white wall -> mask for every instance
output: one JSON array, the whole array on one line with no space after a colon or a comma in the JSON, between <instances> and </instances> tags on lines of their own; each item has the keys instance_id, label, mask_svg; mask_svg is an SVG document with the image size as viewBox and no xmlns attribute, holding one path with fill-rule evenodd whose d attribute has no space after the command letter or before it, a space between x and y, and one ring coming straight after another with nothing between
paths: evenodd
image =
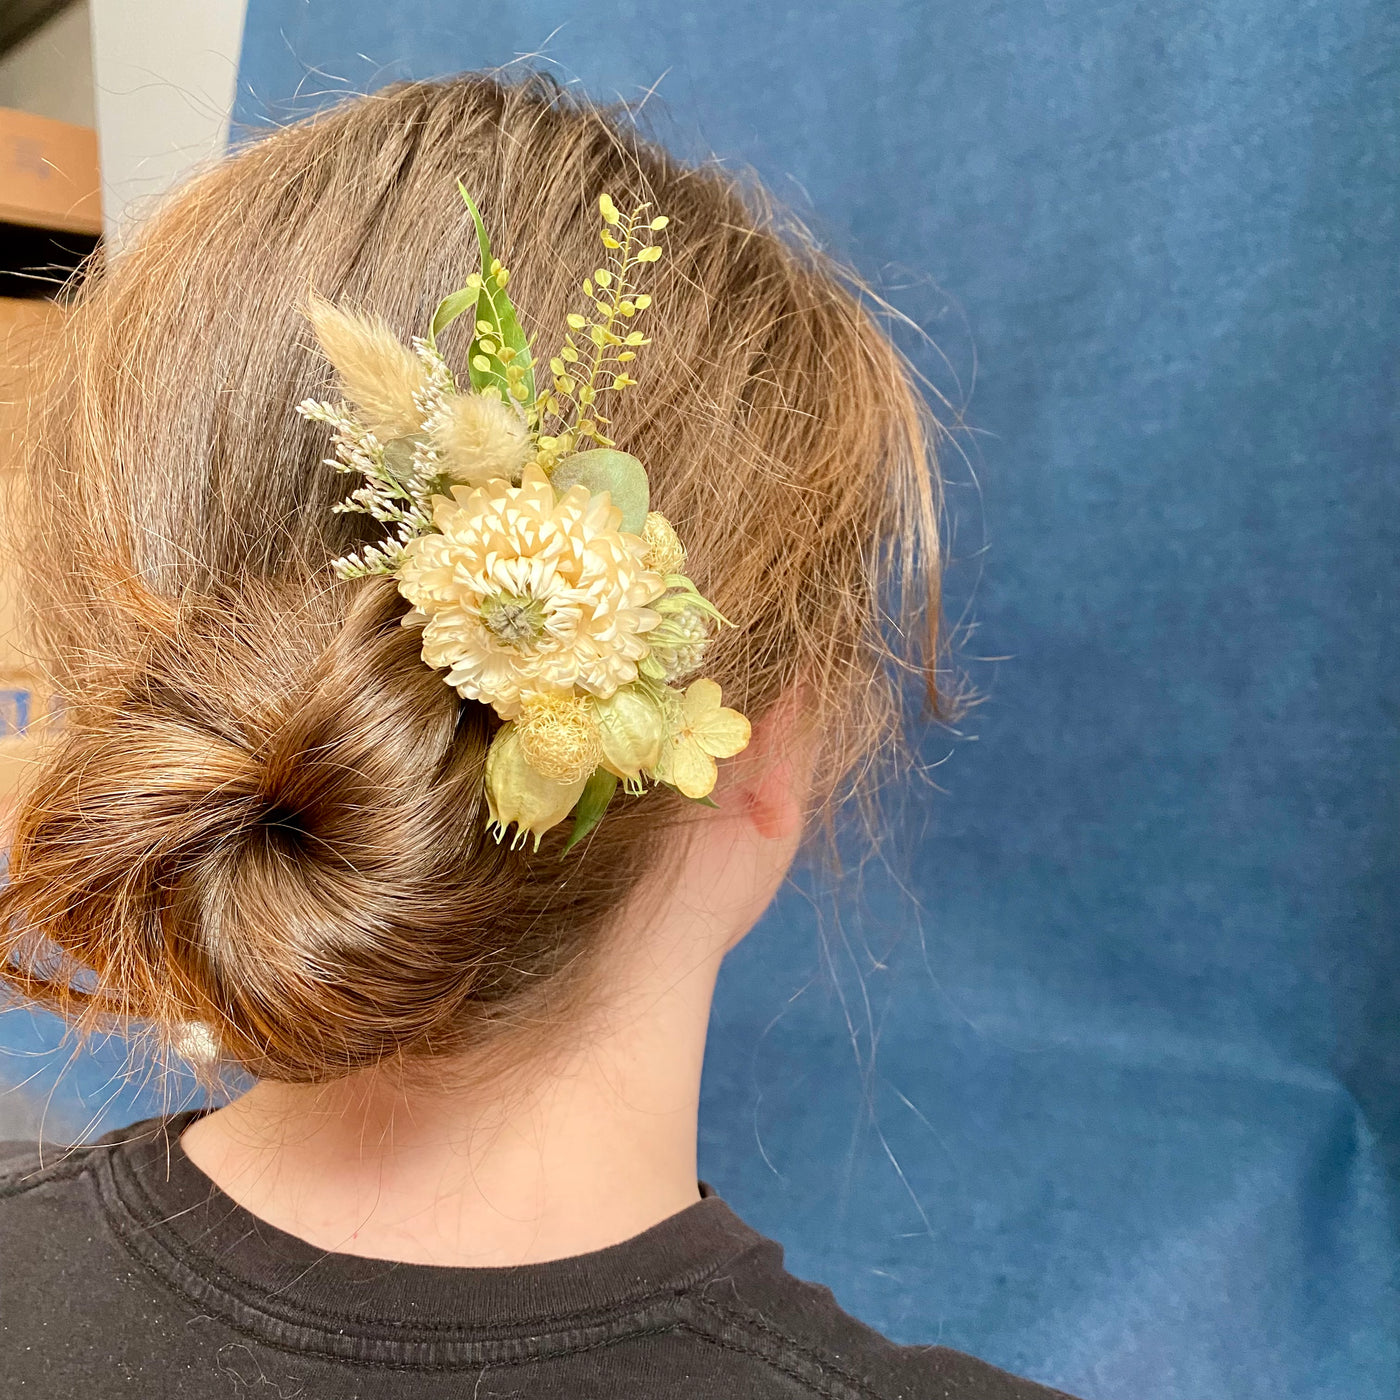
<instances>
[{"instance_id":1,"label":"white wall","mask_svg":"<svg viewBox=\"0 0 1400 1400\"><path fill-rule=\"evenodd\" d=\"M0 107L12 108L90 128L96 122L88 3L80 0L58 14L0 58Z\"/></svg>"},{"instance_id":2,"label":"white wall","mask_svg":"<svg viewBox=\"0 0 1400 1400\"><path fill-rule=\"evenodd\" d=\"M226 146L247 0L89 0L104 208L109 246L119 245L123 230L145 213L181 178L223 152Z\"/></svg>"}]
</instances>

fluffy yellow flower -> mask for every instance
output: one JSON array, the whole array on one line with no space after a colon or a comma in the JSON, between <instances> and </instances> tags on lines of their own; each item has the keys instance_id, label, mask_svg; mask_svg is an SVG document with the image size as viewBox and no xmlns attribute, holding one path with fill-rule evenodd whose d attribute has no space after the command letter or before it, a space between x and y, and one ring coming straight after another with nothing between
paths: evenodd
<instances>
[{"instance_id":1,"label":"fluffy yellow flower","mask_svg":"<svg viewBox=\"0 0 1400 1400\"><path fill-rule=\"evenodd\" d=\"M435 498L433 519L438 531L410 540L398 572L398 587L425 622L422 653L425 663L448 672L446 679L463 697L491 704L503 719L515 718L528 694L579 689L604 700L637 677L637 663L648 653L647 635L661 619L647 604L660 594L664 580L643 565L644 544L639 537L620 531L620 513L607 499L576 485L558 497L545 474L532 464L525 465L519 487L498 479L472 490L454 486L451 498Z\"/></svg>"},{"instance_id":2,"label":"fluffy yellow flower","mask_svg":"<svg viewBox=\"0 0 1400 1400\"><path fill-rule=\"evenodd\" d=\"M714 680L700 679L690 684L680 701L678 720L664 744L654 771L655 778L674 787L687 797L696 799L708 796L717 780L716 759L730 757L745 749L751 736L750 721L739 712L721 705L721 688Z\"/></svg>"},{"instance_id":3,"label":"fluffy yellow flower","mask_svg":"<svg viewBox=\"0 0 1400 1400\"><path fill-rule=\"evenodd\" d=\"M519 726L508 722L497 733L488 752L485 767L485 786L490 822L496 827L498 839L503 838L513 824L518 828L512 843L513 849L532 835L536 851L543 833L564 820L577 802L586 784L586 777L570 782L559 782L542 775L531 765L522 747Z\"/></svg>"},{"instance_id":4,"label":"fluffy yellow flower","mask_svg":"<svg viewBox=\"0 0 1400 1400\"><path fill-rule=\"evenodd\" d=\"M433 424L433 442L441 456L445 472L454 483L478 485L496 478L516 478L524 463L534 451L525 419L521 413L500 398L475 392L446 396Z\"/></svg>"},{"instance_id":5,"label":"fluffy yellow flower","mask_svg":"<svg viewBox=\"0 0 1400 1400\"><path fill-rule=\"evenodd\" d=\"M524 756L536 772L557 782L570 783L586 778L598 766L603 750L592 696L564 694L533 696L526 700L516 723Z\"/></svg>"}]
</instances>

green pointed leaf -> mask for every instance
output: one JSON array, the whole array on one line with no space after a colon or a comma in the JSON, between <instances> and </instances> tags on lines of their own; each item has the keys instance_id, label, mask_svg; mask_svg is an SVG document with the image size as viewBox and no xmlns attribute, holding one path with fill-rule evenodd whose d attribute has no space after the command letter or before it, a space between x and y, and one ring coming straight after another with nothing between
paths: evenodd
<instances>
[{"instance_id":1,"label":"green pointed leaf","mask_svg":"<svg viewBox=\"0 0 1400 1400\"><path fill-rule=\"evenodd\" d=\"M593 494L609 491L612 502L622 513L621 529L639 535L644 527L649 507L649 484L645 469L638 459L619 450L603 448L573 454L560 460L551 474L551 482L560 494L579 483Z\"/></svg>"},{"instance_id":2,"label":"green pointed leaf","mask_svg":"<svg viewBox=\"0 0 1400 1400\"><path fill-rule=\"evenodd\" d=\"M718 810L721 806L711 797L707 795L697 798L685 799L699 805ZM658 779L658 785L666 788L679 796L687 796L670 783Z\"/></svg>"},{"instance_id":3,"label":"green pointed leaf","mask_svg":"<svg viewBox=\"0 0 1400 1400\"><path fill-rule=\"evenodd\" d=\"M472 216L480 248L482 284L475 301L475 321L485 323L492 329L484 336L474 329L468 357L472 387L478 391L495 388L507 402L514 402L526 407L533 405L536 395L533 367L527 340L505 289L497 286L491 273L492 251L483 220L464 185L459 181L459 192ZM522 384L525 397L512 396L505 361L497 354L484 354L479 346L483 338L491 339L500 347L507 347L514 352L509 363L523 368ZM448 312L453 319L468 308ZM478 367L483 360L486 368Z\"/></svg>"},{"instance_id":4,"label":"green pointed leaf","mask_svg":"<svg viewBox=\"0 0 1400 1400\"><path fill-rule=\"evenodd\" d=\"M561 858L597 826L601 820L618 786L618 777L599 767L590 777L573 810L573 829L560 854Z\"/></svg>"},{"instance_id":5,"label":"green pointed leaf","mask_svg":"<svg viewBox=\"0 0 1400 1400\"><path fill-rule=\"evenodd\" d=\"M697 591L687 595L686 601L688 606L697 610L726 626L733 625L712 603Z\"/></svg>"},{"instance_id":6,"label":"green pointed leaf","mask_svg":"<svg viewBox=\"0 0 1400 1400\"><path fill-rule=\"evenodd\" d=\"M668 593L648 605L664 615L690 610L697 611L726 626L733 626L726 617L688 581L684 579L685 589ZM673 588L678 586L673 581L681 576L673 575L667 577L667 586Z\"/></svg>"},{"instance_id":7,"label":"green pointed leaf","mask_svg":"<svg viewBox=\"0 0 1400 1400\"><path fill-rule=\"evenodd\" d=\"M444 297L435 310L430 327L429 341L435 348L438 336L458 317L474 308L480 296L479 288L463 288Z\"/></svg>"}]
</instances>

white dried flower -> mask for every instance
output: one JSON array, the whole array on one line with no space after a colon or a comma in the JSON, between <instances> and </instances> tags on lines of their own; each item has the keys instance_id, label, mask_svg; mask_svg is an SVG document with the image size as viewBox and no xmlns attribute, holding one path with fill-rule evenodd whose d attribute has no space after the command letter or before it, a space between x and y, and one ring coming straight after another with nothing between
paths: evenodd
<instances>
[{"instance_id":1,"label":"white dried flower","mask_svg":"<svg viewBox=\"0 0 1400 1400\"><path fill-rule=\"evenodd\" d=\"M443 473L451 482L474 486L498 478L517 480L525 461L533 455L534 449L523 413L496 396L480 393L448 394L429 424L430 434Z\"/></svg>"},{"instance_id":2,"label":"white dried flower","mask_svg":"<svg viewBox=\"0 0 1400 1400\"><path fill-rule=\"evenodd\" d=\"M445 679L464 697L491 704L503 719L520 712L523 695L579 689L603 699L637 678L637 663L648 653L647 635L661 619L648 604L662 592L663 579L642 565L642 540L620 531L620 513L608 500L577 485L558 497L544 472L528 463L518 487L498 479L472 490L459 486L433 503L436 531L407 541L398 574L400 591L424 617L423 658L431 666L449 671Z\"/></svg>"},{"instance_id":3,"label":"white dried flower","mask_svg":"<svg viewBox=\"0 0 1400 1400\"><path fill-rule=\"evenodd\" d=\"M702 665L709 641L710 625L707 615L698 607L687 607L666 616L650 637L652 658L656 664L656 677L668 684L693 674Z\"/></svg>"}]
</instances>

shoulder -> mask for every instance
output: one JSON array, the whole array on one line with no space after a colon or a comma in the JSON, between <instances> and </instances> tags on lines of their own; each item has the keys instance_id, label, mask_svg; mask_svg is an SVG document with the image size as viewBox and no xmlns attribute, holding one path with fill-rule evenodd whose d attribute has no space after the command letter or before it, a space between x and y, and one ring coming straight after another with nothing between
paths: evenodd
<instances>
[{"instance_id":1,"label":"shoulder","mask_svg":"<svg viewBox=\"0 0 1400 1400\"><path fill-rule=\"evenodd\" d=\"M90 1174L94 1154L91 1146L69 1147L47 1143L25 1142L0 1142L0 1258L35 1261L32 1245L45 1255L61 1248L74 1231L86 1228L86 1216L97 1207L96 1193Z\"/></svg>"},{"instance_id":2,"label":"shoulder","mask_svg":"<svg viewBox=\"0 0 1400 1400\"><path fill-rule=\"evenodd\" d=\"M49 1264L69 1275L109 1232L105 1227L112 1188L108 1166L113 1155L127 1145L152 1139L165 1130L167 1119L148 1119L109 1133L96 1141L70 1146L55 1142L0 1141L0 1261L10 1261L10 1268L0 1268L0 1282L13 1282L17 1270L28 1282L42 1278Z\"/></svg>"},{"instance_id":3,"label":"shoulder","mask_svg":"<svg viewBox=\"0 0 1400 1400\"><path fill-rule=\"evenodd\" d=\"M87 1147L68 1147L51 1143L0 1141L0 1211L5 1203L18 1200L33 1192L69 1183L84 1174L90 1164L91 1149Z\"/></svg>"},{"instance_id":4,"label":"shoulder","mask_svg":"<svg viewBox=\"0 0 1400 1400\"><path fill-rule=\"evenodd\" d=\"M802 1393L851 1400L1073 1400L1064 1393L1015 1376L975 1357L938 1345L899 1345L843 1310L828 1287L796 1278L783 1267L783 1249L774 1241L761 1239L720 1271L689 1290L684 1299L688 1326L722 1348L744 1352L773 1374L775 1395Z\"/></svg>"},{"instance_id":5,"label":"shoulder","mask_svg":"<svg viewBox=\"0 0 1400 1400\"><path fill-rule=\"evenodd\" d=\"M94 1268L102 1267L103 1212L92 1172L92 1150L51 1144L0 1142L0 1336L10 1338L17 1328L41 1326L66 1304L77 1278L91 1288ZM0 1363L0 1377L9 1375Z\"/></svg>"},{"instance_id":6,"label":"shoulder","mask_svg":"<svg viewBox=\"0 0 1400 1400\"><path fill-rule=\"evenodd\" d=\"M97 1140L70 1146L49 1141L0 1141L0 1233L13 1240L14 1232L36 1217L55 1216L49 1226L65 1237L90 1226L89 1210L102 1215L101 1202L112 1194L107 1166L113 1155L140 1144L165 1142L182 1127L190 1114L179 1114L168 1117L146 1119L112 1131Z\"/></svg>"}]
</instances>

